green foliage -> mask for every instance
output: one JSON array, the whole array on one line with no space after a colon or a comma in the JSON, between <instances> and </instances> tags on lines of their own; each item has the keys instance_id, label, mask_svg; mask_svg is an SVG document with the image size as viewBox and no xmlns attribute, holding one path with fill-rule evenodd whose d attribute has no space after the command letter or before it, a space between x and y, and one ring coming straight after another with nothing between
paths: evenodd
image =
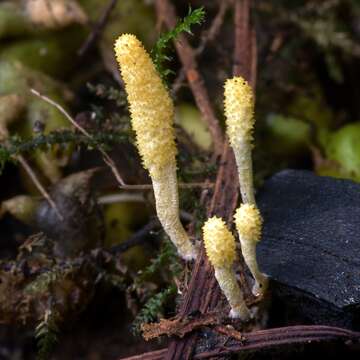
<instances>
[{"instance_id":1,"label":"green foliage","mask_svg":"<svg viewBox=\"0 0 360 360\"><path fill-rule=\"evenodd\" d=\"M175 247L167 238L163 243L160 253L144 271L140 272L138 277L134 283L135 287L141 288L146 280L162 272L172 279L180 274L182 268ZM134 320L132 328L134 334L138 334L140 330L141 324L154 321L160 317L163 313L165 305L166 305L171 297L176 294L176 286L173 284L148 298L144 305Z\"/></svg>"},{"instance_id":2,"label":"green foliage","mask_svg":"<svg viewBox=\"0 0 360 360\"><path fill-rule=\"evenodd\" d=\"M151 263L144 271L140 272L140 275L136 282L142 282L147 279L156 274L158 271L166 268L170 270L170 273L174 276L178 275L181 269L181 266L179 262L177 253L176 249L172 243L168 240L164 241L160 252L156 258L152 259Z\"/></svg>"},{"instance_id":3,"label":"green foliage","mask_svg":"<svg viewBox=\"0 0 360 360\"><path fill-rule=\"evenodd\" d=\"M167 52L170 42L174 40L183 32L187 33L192 34L191 27L193 25L200 24L204 21L205 15L205 11L203 7L193 10L189 8L188 14L176 24L175 28L161 35L157 41L151 53L156 68L165 83L168 76L173 73L171 70L166 68L164 63L172 59L167 54Z\"/></svg>"},{"instance_id":4,"label":"green foliage","mask_svg":"<svg viewBox=\"0 0 360 360\"><path fill-rule=\"evenodd\" d=\"M35 337L37 340L38 351L37 356L37 360L48 360L54 348L58 341L58 337L59 331L58 327L56 323L56 313L50 309L46 310L46 311L43 319L36 328L35 333Z\"/></svg>"},{"instance_id":5,"label":"green foliage","mask_svg":"<svg viewBox=\"0 0 360 360\"><path fill-rule=\"evenodd\" d=\"M152 322L158 319L163 313L164 307L168 301L172 296L176 294L176 285L170 285L169 287L150 298L143 307L136 317L133 323L133 332L138 335L142 324Z\"/></svg>"}]
</instances>

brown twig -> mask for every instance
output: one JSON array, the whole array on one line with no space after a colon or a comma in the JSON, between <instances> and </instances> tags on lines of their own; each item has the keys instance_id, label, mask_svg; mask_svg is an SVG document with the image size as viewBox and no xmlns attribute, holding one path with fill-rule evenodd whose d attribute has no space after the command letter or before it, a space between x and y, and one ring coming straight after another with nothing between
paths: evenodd
<instances>
[{"instance_id":1,"label":"brown twig","mask_svg":"<svg viewBox=\"0 0 360 360\"><path fill-rule=\"evenodd\" d=\"M57 217L62 221L64 219L62 214L60 212L54 201L41 183L36 174L32 169L31 167L22 155L17 155L16 158L24 169L34 184L42 195L48 202L55 212Z\"/></svg>"},{"instance_id":2,"label":"brown twig","mask_svg":"<svg viewBox=\"0 0 360 360\"><path fill-rule=\"evenodd\" d=\"M306 326L294 326L262 330L249 333L239 333L231 327L223 326L217 326L214 330L230 339L226 343L226 345L220 346L222 340L220 337L218 342L213 349L195 354L193 359L200 359L217 358L221 356L229 355L252 350L265 350L269 348L278 348L293 344L302 344L307 345L313 342L324 342L340 340L348 344L348 342L359 343L360 339L360 333L341 328L328 326L312 325ZM163 349L124 359L122 360L159 360L165 358L168 350Z\"/></svg>"},{"instance_id":3,"label":"brown twig","mask_svg":"<svg viewBox=\"0 0 360 360\"><path fill-rule=\"evenodd\" d=\"M108 4L104 10L98 21L95 25L87 38L83 44L78 51L77 54L79 57L83 57L89 50L93 45L101 34L106 24L110 17L112 11L116 5L117 4L117 0L110 0Z\"/></svg>"},{"instance_id":4,"label":"brown twig","mask_svg":"<svg viewBox=\"0 0 360 360\"><path fill-rule=\"evenodd\" d=\"M250 0L235 0L235 13L234 17L235 33L234 55L233 64L233 72L235 76L240 75L247 79L250 79L252 75L252 65L253 61L252 56L252 41L248 41L250 39L252 40L252 31L250 27Z\"/></svg>"},{"instance_id":5,"label":"brown twig","mask_svg":"<svg viewBox=\"0 0 360 360\"><path fill-rule=\"evenodd\" d=\"M187 79L195 99L195 101L202 115L203 119L207 125L212 136L212 137L216 154L217 153L221 152L223 141L223 136L219 121L211 104L210 99L204 84L204 80L198 70L195 53L189 44L188 40L184 35L180 35L178 41L175 42L175 46L177 53L185 71ZM158 17L168 28L172 28L176 25L177 21L174 6L167 0L156 0L156 8Z\"/></svg>"}]
</instances>

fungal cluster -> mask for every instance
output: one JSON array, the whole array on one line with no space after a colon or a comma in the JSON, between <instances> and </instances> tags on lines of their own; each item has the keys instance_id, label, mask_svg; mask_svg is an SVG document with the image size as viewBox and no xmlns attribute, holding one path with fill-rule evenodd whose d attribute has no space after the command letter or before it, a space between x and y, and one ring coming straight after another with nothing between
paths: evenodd
<instances>
[{"instance_id":1,"label":"fungal cluster","mask_svg":"<svg viewBox=\"0 0 360 360\"><path fill-rule=\"evenodd\" d=\"M136 143L145 168L149 171L154 191L157 215L164 229L176 247L180 256L186 260L195 259L197 252L195 245L191 242L179 218L179 200L176 167L176 148L174 126L174 106L172 100L159 75L149 55L136 37L130 34L124 34L119 37L115 44L115 51L127 94L130 109L132 126L136 134ZM242 77L235 77L225 82L225 110L227 134L235 155L238 170L242 204L237 210L234 218L244 259L255 280L253 291L254 295L263 295L267 285L267 278L259 269L256 258L256 244L261 240L262 218L255 201L252 166L252 145L254 123L254 96L250 85ZM207 256L215 271L215 276L231 307L230 316L246 321L252 316L245 303L242 291L237 281L233 265L236 259L236 240L223 220L215 216L206 221L203 227L204 244Z\"/></svg>"}]
</instances>

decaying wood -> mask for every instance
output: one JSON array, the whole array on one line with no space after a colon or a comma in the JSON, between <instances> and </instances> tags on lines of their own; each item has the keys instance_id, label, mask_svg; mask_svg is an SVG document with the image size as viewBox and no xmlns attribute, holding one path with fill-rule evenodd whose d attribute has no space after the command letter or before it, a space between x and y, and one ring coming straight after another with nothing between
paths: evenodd
<instances>
[{"instance_id":1,"label":"decaying wood","mask_svg":"<svg viewBox=\"0 0 360 360\"><path fill-rule=\"evenodd\" d=\"M182 338L187 334L195 330L205 326L215 325L221 323L222 317L221 313L217 312L212 312L193 318L187 318L177 317L173 319L161 319L159 323L149 324L143 324L141 327L143 337L147 341L156 338L163 335L172 336L176 336Z\"/></svg>"}]
</instances>

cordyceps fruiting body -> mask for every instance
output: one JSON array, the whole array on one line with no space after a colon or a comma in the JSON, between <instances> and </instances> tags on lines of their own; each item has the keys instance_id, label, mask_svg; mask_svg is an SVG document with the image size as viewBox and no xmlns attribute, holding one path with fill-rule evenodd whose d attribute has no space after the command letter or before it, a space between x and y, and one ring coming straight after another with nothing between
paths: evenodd
<instances>
[{"instance_id":1,"label":"cordyceps fruiting body","mask_svg":"<svg viewBox=\"0 0 360 360\"><path fill-rule=\"evenodd\" d=\"M149 171L152 181L154 190L157 214L164 229L182 257L187 260L194 259L196 254L195 248L191 242L179 219L179 203L176 170L176 153L175 134L173 125L174 117L174 105L149 55L136 37L130 34L124 34L119 37L115 44L115 51L125 85L130 109L132 126L136 134L136 144L142 159L144 167Z\"/></svg>"},{"instance_id":2,"label":"cordyceps fruiting body","mask_svg":"<svg viewBox=\"0 0 360 360\"><path fill-rule=\"evenodd\" d=\"M252 88L242 77L235 77L226 81L224 94L225 98L224 103L227 133L231 145L234 151L238 170L241 195L243 203L255 203L253 180L252 159L251 153L252 149L253 130L255 122L254 115L254 97Z\"/></svg>"},{"instance_id":3,"label":"cordyceps fruiting body","mask_svg":"<svg viewBox=\"0 0 360 360\"><path fill-rule=\"evenodd\" d=\"M236 248L235 239L231 232L228 229L225 223L222 219L216 217L212 217L203 225L203 232L204 244L207 256L215 271L215 276L221 288L231 307L230 317L239 318L245 321L250 318L250 312L246 305L242 292L237 282L233 266L236 256Z\"/></svg>"},{"instance_id":4,"label":"cordyceps fruiting body","mask_svg":"<svg viewBox=\"0 0 360 360\"><path fill-rule=\"evenodd\" d=\"M251 272L255 280L255 284L253 290L254 295L263 295L266 290L268 283L268 277L260 271L256 259L256 245L261 240L262 222L261 214L255 205L247 204L242 204L237 210L234 217L237 230L238 231L240 240L242 253L245 261Z\"/></svg>"}]
</instances>

